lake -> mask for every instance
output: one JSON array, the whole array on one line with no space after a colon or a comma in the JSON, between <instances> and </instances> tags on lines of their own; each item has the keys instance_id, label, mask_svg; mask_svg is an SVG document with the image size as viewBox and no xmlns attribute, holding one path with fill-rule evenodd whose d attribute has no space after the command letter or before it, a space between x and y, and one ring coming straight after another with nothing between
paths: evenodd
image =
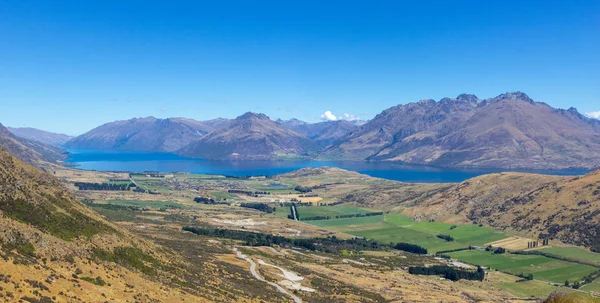
<instances>
[{"instance_id":1,"label":"lake","mask_svg":"<svg viewBox=\"0 0 600 303\"><path fill-rule=\"evenodd\" d=\"M326 161L304 160L269 161L226 161L195 159L185 158L174 154L150 152L71 149L67 162L80 169L104 171L122 171L135 172L154 171L166 173L177 172L239 176L256 176L261 175L268 176L285 173L303 168L314 167L336 167L357 172L376 177L406 182L460 182L473 177L489 173L507 171L495 169L471 169L443 168L427 166L399 164L380 162L352 161ZM537 173L561 175L579 175L584 174L588 171L527 171Z\"/></svg>"}]
</instances>

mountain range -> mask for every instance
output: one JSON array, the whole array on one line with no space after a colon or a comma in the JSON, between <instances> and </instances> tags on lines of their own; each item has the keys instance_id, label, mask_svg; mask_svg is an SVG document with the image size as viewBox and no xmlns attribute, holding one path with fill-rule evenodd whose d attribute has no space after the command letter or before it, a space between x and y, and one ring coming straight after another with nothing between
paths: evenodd
<instances>
[{"instance_id":1,"label":"mountain range","mask_svg":"<svg viewBox=\"0 0 600 303\"><path fill-rule=\"evenodd\" d=\"M293 158L309 156L320 148L318 144L304 135L300 134L277 123L265 115L249 112L231 121L224 126L203 137L180 150L176 152L182 156L210 159L233 159L256 160L271 160L279 158Z\"/></svg>"},{"instance_id":2,"label":"mountain range","mask_svg":"<svg viewBox=\"0 0 600 303\"><path fill-rule=\"evenodd\" d=\"M94 129L67 142L64 146L70 148L95 149L110 149L143 151L166 152L172 152L182 148L203 136L215 130L228 122L228 119L217 119L206 121L199 121L183 118L178 118L158 119L151 116L146 118L138 118L122 121L118 121L105 124Z\"/></svg>"},{"instance_id":3,"label":"mountain range","mask_svg":"<svg viewBox=\"0 0 600 303\"><path fill-rule=\"evenodd\" d=\"M345 160L385 161L448 167L465 167L519 169L588 169L600 166L600 121L583 116L575 109L556 109L544 103L534 101L522 92L514 92L483 100L471 94L462 94L454 98L444 98L438 101L427 100L395 106L385 110L364 124L341 120L309 123L295 119L274 121L262 114L247 113L233 120L223 119L200 121L182 118L159 119L151 117L108 123L66 142L64 146L70 148L136 150L141 151L170 152L193 158L224 159L271 160L281 158L307 158Z\"/></svg>"},{"instance_id":4,"label":"mountain range","mask_svg":"<svg viewBox=\"0 0 600 303\"><path fill-rule=\"evenodd\" d=\"M20 128L6 127L10 132L19 137L40 142L49 145L57 146L61 146L73 138L74 137L68 135L49 132L33 128L26 127Z\"/></svg>"},{"instance_id":5,"label":"mountain range","mask_svg":"<svg viewBox=\"0 0 600 303\"><path fill-rule=\"evenodd\" d=\"M17 136L10 132L7 128L0 124L0 147L12 154L24 162L37 166L42 161L56 163L66 159L67 155L63 150L58 147L50 145L37 141Z\"/></svg>"},{"instance_id":6,"label":"mountain range","mask_svg":"<svg viewBox=\"0 0 600 303\"><path fill-rule=\"evenodd\" d=\"M394 161L417 164L452 167L530 168L547 169L591 168L600 166L600 121L585 117L572 108L567 110L555 109L544 103L535 102L522 92L503 94L491 99L480 100L474 95L461 95L454 99L446 98L439 101L428 100L396 106L386 110L339 142L327 148L323 153L326 158L363 159L381 161Z\"/></svg>"}]
</instances>

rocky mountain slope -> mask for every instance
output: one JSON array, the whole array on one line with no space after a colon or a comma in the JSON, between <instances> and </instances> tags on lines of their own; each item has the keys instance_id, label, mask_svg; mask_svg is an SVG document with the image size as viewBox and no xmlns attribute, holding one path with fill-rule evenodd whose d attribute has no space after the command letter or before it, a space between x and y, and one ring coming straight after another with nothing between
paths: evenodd
<instances>
[{"instance_id":1,"label":"rocky mountain slope","mask_svg":"<svg viewBox=\"0 0 600 303\"><path fill-rule=\"evenodd\" d=\"M69 141L64 146L74 148L101 149L113 149L146 151L167 152L173 152L185 146L226 123L227 119L217 119L206 121L198 121L190 119L180 118L159 119L152 117L147 117L107 123Z\"/></svg>"},{"instance_id":2,"label":"rocky mountain slope","mask_svg":"<svg viewBox=\"0 0 600 303\"><path fill-rule=\"evenodd\" d=\"M512 231L532 237L557 239L566 243L595 248L600 252L600 169L580 177L566 177L517 173L505 173L485 175L471 179L454 186L447 190L436 194L412 207L404 210L405 213L419 220L431 219L463 223L480 223L501 230Z\"/></svg>"},{"instance_id":3,"label":"rocky mountain slope","mask_svg":"<svg viewBox=\"0 0 600 303\"><path fill-rule=\"evenodd\" d=\"M321 146L327 146L342 138L346 137L351 132L357 129L357 125L353 122L342 120L318 122L319 123L309 123L294 119L292 119L283 121L279 120L276 122L309 138L314 140Z\"/></svg>"},{"instance_id":4,"label":"rocky mountain slope","mask_svg":"<svg viewBox=\"0 0 600 303\"><path fill-rule=\"evenodd\" d=\"M161 275L175 277L161 269L174 264L151 243L140 239L108 222L76 200L57 179L20 161L0 148L0 269L0 298L7 302L73 302L136 301L140 302L200 300L196 297L163 284L157 277Z\"/></svg>"},{"instance_id":5,"label":"rocky mountain slope","mask_svg":"<svg viewBox=\"0 0 600 303\"><path fill-rule=\"evenodd\" d=\"M233 159L256 160L270 160L280 158L291 158L309 156L318 149L318 145L312 140L307 137L282 126L273 121L263 114L258 114L249 112L237 118L221 128L212 132L177 152L183 156L208 159Z\"/></svg>"},{"instance_id":6,"label":"rocky mountain slope","mask_svg":"<svg viewBox=\"0 0 600 303\"><path fill-rule=\"evenodd\" d=\"M58 147L47 145L41 142L19 137L13 134L0 123L0 148L2 148L14 155L23 161L33 165L38 165L41 161L57 163L66 159L66 153Z\"/></svg>"},{"instance_id":7,"label":"rocky mountain slope","mask_svg":"<svg viewBox=\"0 0 600 303\"><path fill-rule=\"evenodd\" d=\"M545 169L592 168L600 166L600 122L585 117L572 108L568 110L555 109L544 103L535 102L522 92L503 94L491 99L481 100L472 95L461 95L454 99L444 98L438 102L428 100L396 106L385 111L325 151L325 157L394 161L452 167L479 167Z\"/></svg>"},{"instance_id":8,"label":"rocky mountain slope","mask_svg":"<svg viewBox=\"0 0 600 303\"><path fill-rule=\"evenodd\" d=\"M54 133L46 131L28 127L18 128L8 127L7 129L12 133L17 136L23 138L40 142L49 145L56 146L60 146L68 141L74 137L63 134Z\"/></svg>"}]
</instances>

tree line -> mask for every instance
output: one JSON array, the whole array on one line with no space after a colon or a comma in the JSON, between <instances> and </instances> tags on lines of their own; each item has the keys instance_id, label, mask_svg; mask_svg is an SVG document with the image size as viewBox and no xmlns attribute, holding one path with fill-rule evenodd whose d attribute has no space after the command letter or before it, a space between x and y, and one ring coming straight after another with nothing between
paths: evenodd
<instances>
[{"instance_id":1,"label":"tree line","mask_svg":"<svg viewBox=\"0 0 600 303\"><path fill-rule=\"evenodd\" d=\"M97 183L79 182L75 182L74 185L80 190L91 190L114 191L126 191L135 186L133 183L126 184L124 183L119 184L111 183Z\"/></svg>"},{"instance_id":2,"label":"tree line","mask_svg":"<svg viewBox=\"0 0 600 303\"><path fill-rule=\"evenodd\" d=\"M353 251L376 250L394 249L417 253L427 253L427 250L419 246L406 243L402 243L386 245L386 244L376 241L358 237L350 239L340 239L334 236L327 237L297 238L290 238L268 234L238 230L222 229L218 228L198 227L187 226L182 229L198 235L244 241L246 246L269 246L276 245L286 247L298 247L313 251L318 251L327 253L338 254L343 250Z\"/></svg>"},{"instance_id":3,"label":"tree line","mask_svg":"<svg viewBox=\"0 0 600 303\"><path fill-rule=\"evenodd\" d=\"M256 203L251 202L249 203L241 203L241 207L253 209L261 211L267 213L272 213L276 211L276 207L272 207L265 203L260 203L256 202Z\"/></svg>"},{"instance_id":4,"label":"tree line","mask_svg":"<svg viewBox=\"0 0 600 303\"><path fill-rule=\"evenodd\" d=\"M458 269L450 266L437 265L429 267L421 266L409 267L409 273L416 275L433 275L442 276L446 279L454 281L457 281L462 279L467 280L474 280L483 281L485 277L485 271L479 266L476 271L471 271Z\"/></svg>"}]
</instances>

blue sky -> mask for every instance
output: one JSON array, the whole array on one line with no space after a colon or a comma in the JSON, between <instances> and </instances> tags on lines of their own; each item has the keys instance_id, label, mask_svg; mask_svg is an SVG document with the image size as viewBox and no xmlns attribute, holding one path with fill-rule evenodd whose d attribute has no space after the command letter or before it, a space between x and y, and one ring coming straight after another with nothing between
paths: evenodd
<instances>
[{"instance_id":1,"label":"blue sky","mask_svg":"<svg viewBox=\"0 0 600 303\"><path fill-rule=\"evenodd\" d=\"M560 108L576 107L581 112L600 112L600 1L226 1L24 1L0 1L0 123L11 126L29 126L76 135L109 121L143 116L172 117L180 116L203 120L218 117L232 118L247 111L263 112L273 118L296 118L317 122L326 110L338 116L345 113L366 119L391 106L430 98L454 97L461 93L473 93L483 99L509 91L523 90L532 98Z\"/></svg>"}]
</instances>

